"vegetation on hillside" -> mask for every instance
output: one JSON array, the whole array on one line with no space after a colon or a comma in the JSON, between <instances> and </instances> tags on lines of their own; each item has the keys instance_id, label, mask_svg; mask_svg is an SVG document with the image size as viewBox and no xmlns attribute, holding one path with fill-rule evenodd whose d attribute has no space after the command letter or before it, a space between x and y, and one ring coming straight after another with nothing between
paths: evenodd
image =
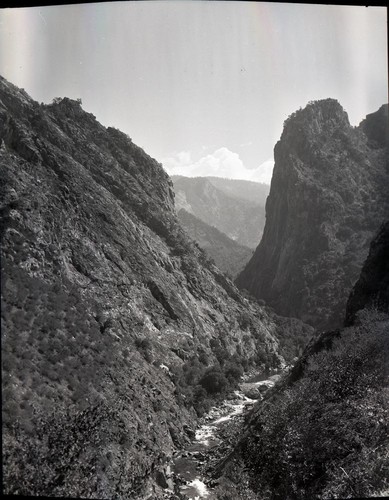
<instances>
[{"instance_id":1,"label":"vegetation on hillside","mask_svg":"<svg viewBox=\"0 0 389 500\"><path fill-rule=\"evenodd\" d=\"M177 366L173 368L173 380L176 386L179 397L187 407L193 406L198 416L202 415L210 409L216 402L221 400L231 391L238 388L238 383L242 375L244 370L249 364L247 360L238 355L231 356L226 349L222 347L219 341L212 341L212 347L217 358L217 362L212 364L205 354L198 357L193 356L181 366Z\"/></svg>"},{"instance_id":2,"label":"vegetation on hillside","mask_svg":"<svg viewBox=\"0 0 389 500\"><path fill-rule=\"evenodd\" d=\"M50 105L40 105L0 77L0 151L0 219L2 242L2 275L3 487L6 494L108 498L144 498L147 487L157 487L153 475L163 472L175 449L184 447L192 435L197 413L206 401L224 394L238 368L227 368L227 357L255 358L263 354L268 362L280 363L270 318L262 317L260 309L247 305L234 286L184 233L174 211L174 195L169 177L157 163L120 131L100 125L92 114L84 112L79 101L58 98ZM192 356L199 358L200 365L194 377L183 381L179 367L187 364ZM224 366L210 342L222 339L227 356ZM243 312L248 318L243 328L240 324ZM192 402L196 387L203 392Z\"/></svg>"},{"instance_id":3,"label":"vegetation on hillside","mask_svg":"<svg viewBox=\"0 0 389 500\"><path fill-rule=\"evenodd\" d=\"M277 317L277 327L275 334L279 341L280 354L284 357L286 363L289 365L293 364L302 353L305 347L315 334L315 330L310 326L295 318L289 318Z\"/></svg>"},{"instance_id":4,"label":"vegetation on hillside","mask_svg":"<svg viewBox=\"0 0 389 500\"><path fill-rule=\"evenodd\" d=\"M264 300L256 298L247 289L242 289L241 293L250 303L254 303L264 308L268 314L273 316L276 328L273 333L278 340L279 344L278 343L279 352L284 359L287 365L292 365L302 353L304 349L312 338L315 336L315 329L309 325L296 318L285 317L276 315L271 307L267 306Z\"/></svg>"},{"instance_id":5,"label":"vegetation on hillside","mask_svg":"<svg viewBox=\"0 0 389 500\"><path fill-rule=\"evenodd\" d=\"M381 313L365 311L357 325L345 329L340 338L334 341L332 349L315 354L309 361L302 378L286 390L280 391L261 405L250 419L246 436L242 443L241 454L251 471L251 487L261 499L314 498L341 498L370 496L389 489L389 393L388 386L389 364L389 317Z\"/></svg>"}]
</instances>

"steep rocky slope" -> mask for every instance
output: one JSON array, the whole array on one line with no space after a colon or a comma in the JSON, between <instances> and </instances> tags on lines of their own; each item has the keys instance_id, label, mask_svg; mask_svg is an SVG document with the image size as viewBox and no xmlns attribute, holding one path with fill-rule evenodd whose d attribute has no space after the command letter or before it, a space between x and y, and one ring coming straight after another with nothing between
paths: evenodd
<instances>
[{"instance_id":1,"label":"steep rocky slope","mask_svg":"<svg viewBox=\"0 0 389 500\"><path fill-rule=\"evenodd\" d=\"M381 312L389 315L389 222L385 222L380 229L370 245L369 254L362 268L360 276L353 288L350 294L347 302L344 326L351 326L360 321L359 314L365 315L367 310L372 310L377 313L379 318ZM312 338L310 342L306 346L303 354L299 359L290 372L286 381L288 385L301 378L310 359L316 354L326 349L327 350L331 348L333 343L336 339L340 338L342 330L340 328L322 333L318 338Z\"/></svg>"},{"instance_id":2,"label":"steep rocky slope","mask_svg":"<svg viewBox=\"0 0 389 500\"><path fill-rule=\"evenodd\" d=\"M236 181L224 179L216 180L212 178L203 177L191 178L173 176L173 180L176 197L176 204L177 210L184 209L209 225L213 226L241 245L254 249L260 241L265 221L263 185L245 181ZM256 190L258 194L257 200L253 202L253 194Z\"/></svg>"},{"instance_id":3,"label":"steep rocky slope","mask_svg":"<svg viewBox=\"0 0 389 500\"><path fill-rule=\"evenodd\" d=\"M389 222L385 222L380 229L379 233L373 241L370 247L370 251L359 278L352 291L347 303L346 314L346 325L352 324L355 320L357 312L366 307L373 307L384 312L389 312Z\"/></svg>"},{"instance_id":4,"label":"steep rocky slope","mask_svg":"<svg viewBox=\"0 0 389 500\"><path fill-rule=\"evenodd\" d=\"M350 126L347 115L338 102L332 98L308 104L305 109L299 110L286 120L281 138L274 148L275 164L269 197L266 206L266 224L262 240L252 258L237 280L238 286L265 300L281 315L294 316L321 329L329 328L341 325L348 295L359 274L363 262L367 255L369 242L377 229L389 213L388 118L388 106L383 106L377 112L370 115L356 129Z\"/></svg>"},{"instance_id":5,"label":"steep rocky slope","mask_svg":"<svg viewBox=\"0 0 389 500\"><path fill-rule=\"evenodd\" d=\"M79 102L64 97L47 106L33 101L27 94L0 77L0 102L2 282L3 484L5 493L103 498L162 498L164 465L176 447L187 441L197 418L193 406L216 394L208 395L200 382L209 367L223 371L223 376L233 373L235 368L259 361L275 366L281 363L273 333L277 326L264 310L243 298L235 287L185 235L175 215L173 185L161 166L117 129L102 127L92 114L83 111Z\"/></svg>"},{"instance_id":6,"label":"steep rocky slope","mask_svg":"<svg viewBox=\"0 0 389 500\"><path fill-rule=\"evenodd\" d=\"M389 372L389 309L388 278L389 222L385 223L371 245L370 252L348 302L346 327L323 333L309 344L296 364L249 414L233 451L221 461L216 471L219 493L226 492L223 499L286 499L387 497L389 490L389 394L388 390Z\"/></svg>"},{"instance_id":7,"label":"steep rocky slope","mask_svg":"<svg viewBox=\"0 0 389 500\"><path fill-rule=\"evenodd\" d=\"M178 217L183 227L192 239L196 241L199 245L214 262L218 268L232 278L235 278L242 270L252 256L253 251L248 248L238 244L216 228L205 223L195 216L183 209L178 210Z\"/></svg>"}]
</instances>

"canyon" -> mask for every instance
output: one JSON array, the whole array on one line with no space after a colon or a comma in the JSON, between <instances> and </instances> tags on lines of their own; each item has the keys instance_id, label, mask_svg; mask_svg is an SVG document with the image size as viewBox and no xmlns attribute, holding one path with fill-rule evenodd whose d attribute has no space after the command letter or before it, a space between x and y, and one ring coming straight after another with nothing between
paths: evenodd
<instances>
[{"instance_id":1,"label":"canyon","mask_svg":"<svg viewBox=\"0 0 389 500\"><path fill-rule=\"evenodd\" d=\"M389 187L387 105L368 116L358 127L351 127L345 110L333 98L311 103L288 118L275 149L275 168L266 207L266 222L260 243L266 187L204 178L171 180L161 165L121 131L101 125L92 114L83 110L80 100L57 98L50 104L37 103L25 92L0 76L0 215L2 246L2 357L3 493L10 495L171 500L201 497L228 500L300 499L380 495L389 492L388 461L389 257L388 253ZM203 249L212 242L237 254L234 262L221 252L212 260ZM213 219L202 220L206 212L204 196L214 205ZM243 249L249 261L234 283L231 279L239 270Z\"/></svg>"}]
</instances>

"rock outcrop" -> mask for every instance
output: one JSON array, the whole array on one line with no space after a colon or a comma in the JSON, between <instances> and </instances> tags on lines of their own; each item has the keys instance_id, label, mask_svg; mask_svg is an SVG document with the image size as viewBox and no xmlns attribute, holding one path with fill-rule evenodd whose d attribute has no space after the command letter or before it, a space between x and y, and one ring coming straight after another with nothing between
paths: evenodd
<instances>
[{"instance_id":1,"label":"rock outcrop","mask_svg":"<svg viewBox=\"0 0 389 500\"><path fill-rule=\"evenodd\" d=\"M385 222L381 227L378 233L370 244L369 254L362 268L360 276L353 288L348 298L344 326L352 326L355 322L358 312L362 311L366 314L369 314L368 309L374 309L374 311L389 314L389 222ZM311 358L322 351L331 349L333 344L341 336L342 328L323 332L320 336L312 338L305 348L302 354L294 365L285 381L285 385L291 385L302 377L305 369Z\"/></svg>"},{"instance_id":2,"label":"rock outcrop","mask_svg":"<svg viewBox=\"0 0 389 500\"><path fill-rule=\"evenodd\" d=\"M298 111L286 120L281 138L274 148L275 164L269 197L266 206L266 223L262 239L252 258L236 281L239 287L264 300L279 314L299 318L321 330L341 326L348 295L357 278L368 252L369 243L380 225L389 215L388 105L370 115L356 128L351 127L346 113L337 101L328 99L308 104L306 108Z\"/></svg>"},{"instance_id":3,"label":"rock outcrop","mask_svg":"<svg viewBox=\"0 0 389 500\"><path fill-rule=\"evenodd\" d=\"M259 358L276 367L281 361L274 336L275 324L263 309L245 300L236 288L185 235L175 214L173 185L162 166L137 147L127 135L115 129L104 127L74 99L57 99L50 105L39 104L1 77L0 94L2 280L3 492L13 494L110 498L163 498L159 479L173 450L192 436L196 417L191 397L202 398L204 391L196 391L196 381L207 366L232 360L245 360L246 366ZM190 367L193 359L197 369L185 373L193 389L183 394L177 384L176 370Z\"/></svg>"},{"instance_id":4,"label":"rock outcrop","mask_svg":"<svg viewBox=\"0 0 389 500\"><path fill-rule=\"evenodd\" d=\"M176 204L177 210L183 209L194 215L207 224L215 227L237 243L252 249L256 248L261 238L265 220L265 213L264 206L269 186L248 181L202 177L190 178L178 176L173 176L174 189L176 194Z\"/></svg>"},{"instance_id":5,"label":"rock outcrop","mask_svg":"<svg viewBox=\"0 0 389 500\"><path fill-rule=\"evenodd\" d=\"M345 325L349 325L353 324L359 311L368 308L373 308L379 311L389 313L389 221L382 225L377 235L371 243L368 257L364 264L360 276L351 293L347 303Z\"/></svg>"}]
</instances>

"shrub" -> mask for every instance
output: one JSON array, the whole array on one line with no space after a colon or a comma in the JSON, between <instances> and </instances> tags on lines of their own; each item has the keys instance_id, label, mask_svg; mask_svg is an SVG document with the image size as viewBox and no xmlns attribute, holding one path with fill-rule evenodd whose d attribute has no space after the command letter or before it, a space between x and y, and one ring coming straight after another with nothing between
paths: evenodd
<instances>
[{"instance_id":1,"label":"shrub","mask_svg":"<svg viewBox=\"0 0 389 500\"><path fill-rule=\"evenodd\" d=\"M224 371L224 373L229 382L238 382L242 376L243 374L243 370L242 366L235 361L228 361L225 366Z\"/></svg>"},{"instance_id":2,"label":"shrub","mask_svg":"<svg viewBox=\"0 0 389 500\"><path fill-rule=\"evenodd\" d=\"M138 338L136 339L135 340L135 345L138 350L142 355L146 361L151 362L152 362L152 344L150 340L146 338Z\"/></svg>"},{"instance_id":3,"label":"shrub","mask_svg":"<svg viewBox=\"0 0 389 500\"><path fill-rule=\"evenodd\" d=\"M199 353L198 359L200 363L206 366L209 364L209 359L205 351L200 350Z\"/></svg>"},{"instance_id":4,"label":"shrub","mask_svg":"<svg viewBox=\"0 0 389 500\"><path fill-rule=\"evenodd\" d=\"M218 339L211 339L210 344L210 346L214 354L221 365L223 365L227 359L229 359L230 355L228 351L223 347Z\"/></svg>"},{"instance_id":5,"label":"shrub","mask_svg":"<svg viewBox=\"0 0 389 500\"><path fill-rule=\"evenodd\" d=\"M136 347L140 350L150 350L152 346L151 342L149 339L145 338L137 338L135 341L135 343Z\"/></svg>"},{"instance_id":6,"label":"shrub","mask_svg":"<svg viewBox=\"0 0 389 500\"><path fill-rule=\"evenodd\" d=\"M220 370L216 367L211 367L213 368L208 369L205 374L201 377L200 381L200 385L206 390L208 394L215 394L224 392L228 384L228 380Z\"/></svg>"},{"instance_id":7,"label":"shrub","mask_svg":"<svg viewBox=\"0 0 389 500\"><path fill-rule=\"evenodd\" d=\"M250 314L246 311L243 311L239 316L238 321L241 328L246 330L248 328L251 326L251 318Z\"/></svg>"}]
</instances>

